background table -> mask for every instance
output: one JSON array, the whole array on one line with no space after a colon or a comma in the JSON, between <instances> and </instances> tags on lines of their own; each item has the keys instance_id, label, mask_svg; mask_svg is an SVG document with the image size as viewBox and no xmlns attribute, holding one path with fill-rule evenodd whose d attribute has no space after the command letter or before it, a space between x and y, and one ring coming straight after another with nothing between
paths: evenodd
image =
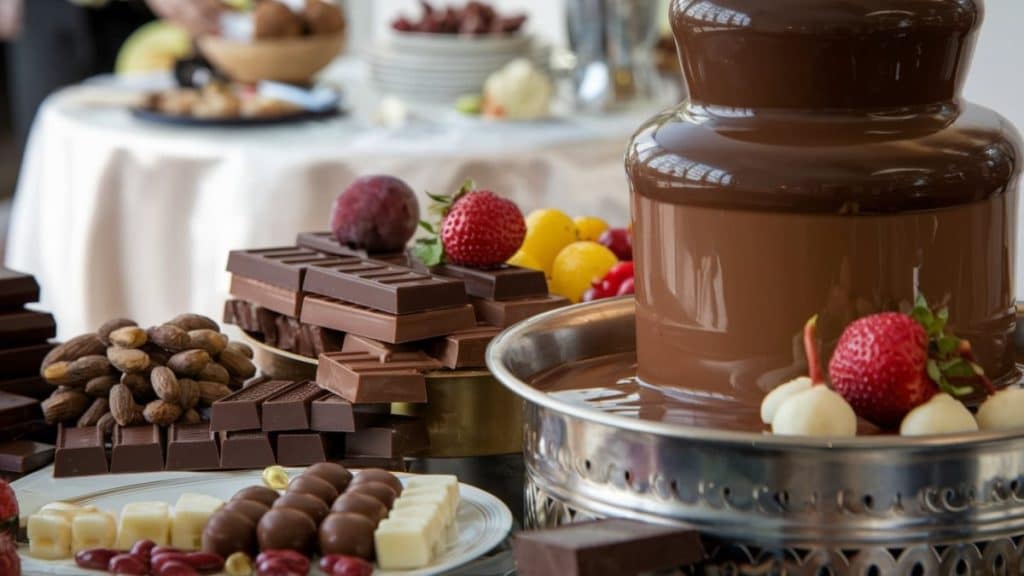
<instances>
[{"instance_id":1,"label":"background table","mask_svg":"<svg viewBox=\"0 0 1024 576\"><path fill-rule=\"evenodd\" d=\"M622 163L627 138L653 108L602 117L579 117L542 123L498 124L442 112L397 129L382 129L369 121L377 101L362 81L366 72L358 63L346 62L335 73L344 80L355 114L326 121L268 128L218 129L153 125L134 118L123 108L99 107L88 101L89 86L68 89L53 96L40 111L28 145L13 210L6 265L35 274L43 287L41 306L56 313L61 338L92 330L107 318L123 314L144 324L160 322L185 310L220 316L229 278L223 271L230 249L291 244L297 232L326 229L332 200L354 177L375 172L399 175L421 194L421 208L427 207L424 192L454 191L467 176L515 200L524 211L554 205L575 214L594 214L624 225L628 218L628 189Z\"/></svg>"}]
</instances>

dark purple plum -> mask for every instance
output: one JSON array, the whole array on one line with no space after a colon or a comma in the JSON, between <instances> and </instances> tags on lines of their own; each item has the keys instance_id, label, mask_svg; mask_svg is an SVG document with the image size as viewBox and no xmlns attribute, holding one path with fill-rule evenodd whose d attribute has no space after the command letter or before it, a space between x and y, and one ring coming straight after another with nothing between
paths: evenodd
<instances>
[{"instance_id":1,"label":"dark purple plum","mask_svg":"<svg viewBox=\"0 0 1024 576\"><path fill-rule=\"evenodd\" d=\"M330 225L332 231L339 242L352 248L365 250L369 253L382 253L401 252L415 233L419 220L419 206L415 194L405 182L394 177L381 175L372 175L359 178L337 197L333 205Z\"/></svg>"}]
</instances>

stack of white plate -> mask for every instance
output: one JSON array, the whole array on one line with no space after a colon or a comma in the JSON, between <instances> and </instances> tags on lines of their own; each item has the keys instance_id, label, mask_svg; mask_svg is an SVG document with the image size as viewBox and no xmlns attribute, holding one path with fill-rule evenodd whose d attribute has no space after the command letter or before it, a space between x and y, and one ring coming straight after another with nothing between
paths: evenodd
<instances>
[{"instance_id":1,"label":"stack of white plate","mask_svg":"<svg viewBox=\"0 0 1024 576\"><path fill-rule=\"evenodd\" d=\"M531 56L531 37L521 34L510 36L470 36L412 33L395 33L371 50L370 61L372 79L380 92L415 102L447 103L452 102L461 95L480 92L488 76L512 60Z\"/></svg>"}]
</instances>

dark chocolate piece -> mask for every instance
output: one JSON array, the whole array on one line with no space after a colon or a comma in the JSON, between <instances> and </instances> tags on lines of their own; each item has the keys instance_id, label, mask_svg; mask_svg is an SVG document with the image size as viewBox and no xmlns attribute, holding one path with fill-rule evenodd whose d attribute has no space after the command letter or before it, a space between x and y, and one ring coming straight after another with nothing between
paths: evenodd
<instances>
[{"instance_id":1,"label":"dark chocolate piece","mask_svg":"<svg viewBox=\"0 0 1024 576\"><path fill-rule=\"evenodd\" d=\"M143 425L126 427L115 426L113 434L110 473L147 472L163 471L164 467L164 454L161 430L157 425Z\"/></svg>"},{"instance_id":2,"label":"dark chocolate piece","mask_svg":"<svg viewBox=\"0 0 1024 576\"><path fill-rule=\"evenodd\" d=\"M426 383L423 373L440 367L440 363L421 352L395 354L386 362L381 362L377 356L359 352L349 353L342 352L320 355L317 372L317 385L353 403L426 402Z\"/></svg>"},{"instance_id":3,"label":"dark chocolate piece","mask_svg":"<svg viewBox=\"0 0 1024 576\"><path fill-rule=\"evenodd\" d=\"M514 544L517 572L522 576L563 575L612 576L678 568L698 562L704 557L698 532L691 529L649 524L623 519L607 519L590 522L577 523L546 530L521 532L515 537Z\"/></svg>"},{"instance_id":4,"label":"dark chocolate piece","mask_svg":"<svg viewBox=\"0 0 1024 576\"><path fill-rule=\"evenodd\" d=\"M305 232L298 234L296 242L298 245L325 253L340 256L350 256L364 259L368 258L393 264L407 266L408 258L405 252L383 253L369 253L362 249L351 248L340 243L332 232Z\"/></svg>"},{"instance_id":5,"label":"dark chocolate piece","mask_svg":"<svg viewBox=\"0 0 1024 576\"><path fill-rule=\"evenodd\" d=\"M26 474L46 466L53 461L55 449L54 445L36 442L29 440L11 440L0 443L0 472Z\"/></svg>"},{"instance_id":6,"label":"dark chocolate piece","mask_svg":"<svg viewBox=\"0 0 1024 576\"><path fill-rule=\"evenodd\" d=\"M0 378L9 379L33 376L38 375L43 359L55 345L48 343L37 344L12 348L0 349ZM0 316L1 322L4 316Z\"/></svg>"},{"instance_id":7,"label":"dark chocolate piece","mask_svg":"<svg viewBox=\"0 0 1024 576\"><path fill-rule=\"evenodd\" d=\"M476 316L479 321L497 327L504 328L542 313L569 305L569 301L563 297L554 295L539 297L505 301L486 300L478 298L471 299Z\"/></svg>"},{"instance_id":8,"label":"dark chocolate piece","mask_svg":"<svg viewBox=\"0 0 1024 576\"><path fill-rule=\"evenodd\" d=\"M225 469L261 469L276 463L271 441L267 433L250 431L228 431L221 433L221 451L220 468Z\"/></svg>"},{"instance_id":9,"label":"dark chocolate piece","mask_svg":"<svg viewBox=\"0 0 1024 576\"><path fill-rule=\"evenodd\" d=\"M39 298L39 286L33 276L0 267L0 309L12 309L19 308L28 303L37 302Z\"/></svg>"},{"instance_id":10,"label":"dark chocolate piece","mask_svg":"<svg viewBox=\"0 0 1024 576\"><path fill-rule=\"evenodd\" d=\"M262 333L257 311L260 307L245 300L233 299L229 299L224 303L223 323L237 326L244 331L250 333Z\"/></svg>"},{"instance_id":11,"label":"dark chocolate piece","mask_svg":"<svg viewBox=\"0 0 1024 576\"><path fill-rule=\"evenodd\" d=\"M307 296L304 300L300 319L306 323L364 336L391 343L401 343L432 338L472 328L477 324L472 306L468 305L400 315L389 314L319 296Z\"/></svg>"},{"instance_id":12,"label":"dark chocolate piece","mask_svg":"<svg viewBox=\"0 0 1024 576\"><path fill-rule=\"evenodd\" d=\"M275 340L267 339L266 343L281 349L305 356L315 358L321 353L341 350L344 334L337 331L301 323L297 319L281 315L277 315L275 319Z\"/></svg>"},{"instance_id":13,"label":"dark chocolate piece","mask_svg":"<svg viewBox=\"0 0 1024 576\"><path fill-rule=\"evenodd\" d=\"M283 288L234 274L231 279L230 293L234 296L257 304L266 309L297 318L300 314L303 298L300 292ZM266 333L267 324L263 316L257 311L257 319L261 328L260 332Z\"/></svg>"},{"instance_id":14,"label":"dark chocolate piece","mask_svg":"<svg viewBox=\"0 0 1024 576\"><path fill-rule=\"evenodd\" d=\"M545 296L549 293L546 279L543 271L506 265L496 269L484 270L450 264L444 264L429 269L433 275L461 279L465 284L467 295L492 300L506 300ZM415 269L422 270L426 268L419 264Z\"/></svg>"},{"instance_id":15,"label":"dark chocolate piece","mask_svg":"<svg viewBox=\"0 0 1024 576\"><path fill-rule=\"evenodd\" d=\"M61 425L59 427L54 459L54 477L67 477L89 475L104 474L108 473L108 463L103 434L98 427L76 428Z\"/></svg>"},{"instance_id":16,"label":"dark chocolate piece","mask_svg":"<svg viewBox=\"0 0 1024 576\"><path fill-rule=\"evenodd\" d=\"M329 451L327 447L327 439L320 432L285 432L277 435L277 444L278 464L285 466L305 466L326 461Z\"/></svg>"},{"instance_id":17,"label":"dark chocolate piece","mask_svg":"<svg viewBox=\"0 0 1024 576\"><path fill-rule=\"evenodd\" d=\"M0 347L17 347L35 343L43 343L56 335L56 326L53 316L48 313L22 310L0 313Z\"/></svg>"},{"instance_id":18,"label":"dark chocolate piece","mask_svg":"<svg viewBox=\"0 0 1024 576\"><path fill-rule=\"evenodd\" d=\"M216 433L210 429L210 422L201 422L194 424L173 424L168 432L166 463L166 470L212 470L220 467L220 459Z\"/></svg>"},{"instance_id":19,"label":"dark chocolate piece","mask_svg":"<svg viewBox=\"0 0 1024 576\"><path fill-rule=\"evenodd\" d=\"M398 266L378 261L350 257L339 263L311 266L307 269L303 285L305 292L329 297L392 314L405 314L468 304L464 283L457 279L441 278L418 272L404 266Z\"/></svg>"},{"instance_id":20,"label":"dark chocolate piece","mask_svg":"<svg viewBox=\"0 0 1024 576\"><path fill-rule=\"evenodd\" d=\"M394 344L380 341L370 338L353 334L346 334L343 345L341 349L342 352L363 352L375 355L382 361L387 361L394 353L409 352L414 352L418 349L415 345L407 344Z\"/></svg>"},{"instance_id":21,"label":"dark chocolate piece","mask_svg":"<svg viewBox=\"0 0 1024 576\"><path fill-rule=\"evenodd\" d=\"M0 393L0 428L4 428L24 422L35 420L41 418L42 414L39 401L34 398L8 393Z\"/></svg>"},{"instance_id":22,"label":"dark chocolate piece","mask_svg":"<svg viewBox=\"0 0 1024 576\"><path fill-rule=\"evenodd\" d=\"M268 380L250 385L227 396L213 403L211 410L211 430L218 431L257 430L261 428L261 406L262 402L294 384L288 381Z\"/></svg>"},{"instance_id":23,"label":"dark chocolate piece","mask_svg":"<svg viewBox=\"0 0 1024 576\"><path fill-rule=\"evenodd\" d=\"M264 400L261 409L261 424L263 431L270 432L275 431L310 430L310 406L313 400L323 394L323 390L315 382L309 381L296 383L283 389Z\"/></svg>"},{"instance_id":24,"label":"dark chocolate piece","mask_svg":"<svg viewBox=\"0 0 1024 576\"><path fill-rule=\"evenodd\" d=\"M489 326L481 326L476 328L451 334L435 342L429 353L440 361L443 366L450 369L482 368L486 367L485 357L488 344L502 329Z\"/></svg>"},{"instance_id":25,"label":"dark chocolate piece","mask_svg":"<svg viewBox=\"0 0 1024 576\"><path fill-rule=\"evenodd\" d=\"M233 274L298 293L302 289L304 275L308 266L316 264L331 265L341 261L338 257L297 246L249 250L230 251L226 270Z\"/></svg>"},{"instance_id":26,"label":"dark chocolate piece","mask_svg":"<svg viewBox=\"0 0 1024 576\"><path fill-rule=\"evenodd\" d=\"M425 424L421 419L393 416L381 425L366 428L347 434L345 438L345 451L347 456L361 457L392 458L410 456L429 447L429 440Z\"/></svg>"},{"instance_id":27,"label":"dark chocolate piece","mask_svg":"<svg viewBox=\"0 0 1024 576\"><path fill-rule=\"evenodd\" d=\"M14 394L34 398L38 400L42 400L48 397L54 390L54 386L47 383L39 376L28 376L30 377L19 378L8 380L0 380L0 392Z\"/></svg>"},{"instance_id":28,"label":"dark chocolate piece","mask_svg":"<svg viewBox=\"0 0 1024 576\"><path fill-rule=\"evenodd\" d=\"M311 403L311 420L310 428L317 431L334 432L351 432L356 429L355 416L352 404L340 397L330 392L326 392Z\"/></svg>"}]
</instances>

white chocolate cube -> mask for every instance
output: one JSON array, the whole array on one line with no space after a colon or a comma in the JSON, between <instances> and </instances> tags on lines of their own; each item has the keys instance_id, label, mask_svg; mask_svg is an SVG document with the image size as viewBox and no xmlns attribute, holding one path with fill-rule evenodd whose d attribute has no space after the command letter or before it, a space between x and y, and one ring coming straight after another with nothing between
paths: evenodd
<instances>
[{"instance_id":1,"label":"white chocolate cube","mask_svg":"<svg viewBox=\"0 0 1024 576\"><path fill-rule=\"evenodd\" d=\"M29 552L32 557L49 560L67 558L71 556L71 522L65 514L53 512L43 512L31 515L28 522L27 533L30 544Z\"/></svg>"},{"instance_id":2,"label":"white chocolate cube","mask_svg":"<svg viewBox=\"0 0 1024 576\"><path fill-rule=\"evenodd\" d=\"M435 504L414 504L390 511L388 519L416 521L424 521L427 525L427 535L435 549L439 550L445 538L445 531L447 515L443 505Z\"/></svg>"},{"instance_id":3,"label":"white chocolate cube","mask_svg":"<svg viewBox=\"0 0 1024 576\"><path fill-rule=\"evenodd\" d=\"M96 507L91 505L78 505L59 501L47 504L39 509L37 513L48 513L61 515L70 520L76 515L82 513L99 511Z\"/></svg>"},{"instance_id":4,"label":"white chocolate cube","mask_svg":"<svg viewBox=\"0 0 1024 576\"><path fill-rule=\"evenodd\" d=\"M460 498L458 478L453 475L424 475L409 478L406 484L406 488L414 491L425 488L443 487L448 493L453 513L457 510Z\"/></svg>"},{"instance_id":5,"label":"white chocolate cube","mask_svg":"<svg viewBox=\"0 0 1024 576\"><path fill-rule=\"evenodd\" d=\"M191 493L183 493L175 504L171 530L171 546L184 550L198 550L201 546L201 540L204 527L211 516L225 504L222 500L206 495Z\"/></svg>"},{"instance_id":6,"label":"white chocolate cube","mask_svg":"<svg viewBox=\"0 0 1024 576\"><path fill-rule=\"evenodd\" d=\"M421 518L389 518L380 523L374 534L377 563L380 568L386 570L414 569L424 567L431 563L434 557L435 546L433 540L428 534L428 523Z\"/></svg>"},{"instance_id":7,"label":"white chocolate cube","mask_svg":"<svg viewBox=\"0 0 1024 576\"><path fill-rule=\"evenodd\" d=\"M127 504L122 508L118 532L118 549L130 549L135 542L148 539L154 542L159 546L167 546L169 542L170 528L170 522L169 507L165 502L135 502Z\"/></svg>"},{"instance_id":8,"label":"white chocolate cube","mask_svg":"<svg viewBox=\"0 0 1024 576\"><path fill-rule=\"evenodd\" d=\"M111 514L101 511L89 511L75 514L71 521L72 552L76 553L82 550L94 548L112 548L116 540L116 521Z\"/></svg>"},{"instance_id":9,"label":"white chocolate cube","mask_svg":"<svg viewBox=\"0 0 1024 576\"><path fill-rule=\"evenodd\" d=\"M406 489L395 502L393 507L397 509L402 507L418 505L433 504L440 505L443 509L446 523L454 521L455 515L455 507L450 498L449 494L446 490L433 488Z\"/></svg>"}]
</instances>

